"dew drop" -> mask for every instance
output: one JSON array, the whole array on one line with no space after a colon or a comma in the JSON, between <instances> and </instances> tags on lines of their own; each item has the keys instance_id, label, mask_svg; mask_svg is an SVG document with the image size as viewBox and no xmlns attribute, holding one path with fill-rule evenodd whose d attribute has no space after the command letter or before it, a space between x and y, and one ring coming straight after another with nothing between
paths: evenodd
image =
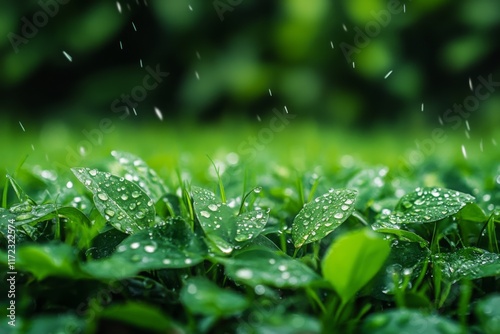
<instances>
[{"instance_id":1,"label":"dew drop","mask_svg":"<svg viewBox=\"0 0 500 334\"><path fill-rule=\"evenodd\" d=\"M153 253L155 252L157 248L156 245L146 245L144 248L144 250L148 253Z\"/></svg>"},{"instance_id":2,"label":"dew drop","mask_svg":"<svg viewBox=\"0 0 500 334\"><path fill-rule=\"evenodd\" d=\"M114 211L110 209L106 209L105 212L105 214L109 217L113 217L115 215L115 211Z\"/></svg>"},{"instance_id":3,"label":"dew drop","mask_svg":"<svg viewBox=\"0 0 500 334\"><path fill-rule=\"evenodd\" d=\"M206 218L210 218L210 213L207 211L201 211L200 213L202 216Z\"/></svg>"},{"instance_id":4,"label":"dew drop","mask_svg":"<svg viewBox=\"0 0 500 334\"><path fill-rule=\"evenodd\" d=\"M131 244L130 247L132 249L138 249L140 247L140 243L139 242L135 242Z\"/></svg>"},{"instance_id":5,"label":"dew drop","mask_svg":"<svg viewBox=\"0 0 500 334\"><path fill-rule=\"evenodd\" d=\"M243 279L251 279L253 276L253 271L249 270L251 269L247 269L243 268L245 269L240 269L235 272L236 276Z\"/></svg>"},{"instance_id":6,"label":"dew drop","mask_svg":"<svg viewBox=\"0 0 500 334\"><path fill-rule=\"evenodd\" d=\"M141 219L145 217L145 215L143 211L138 211L140 212L137 212L135 216L137 219Z\"/></svg>"},{"instance_id":7,"label":"dew drop","mask_svg":"<svg viewBox=\"0 0 500 334\"><path fill-rule=\"evenodd\" d=\"M208 210L209 209L212 211L217 211L218 208L216 204L209 204L208 206ZM209 215L207 218L208 218L211 216Z\"/></svg>"},{"instance_id":8,"label":"dew drop","mask_svg":"<svg viewBox=\"0 0 500 334\"><path fill-rule=\"evenodd\" d=\"M92 176L96 176L97 174L97 170L95 169L93 169L89 171L89 174Z\"/></svg>"},{"instance_id":9,"label":"dew drop","mask_svg":"<svg viewBox=\"0 0 500 334\"><path fill-rule=\"evenodd\" d=\"M344 214L339 212L335 214L334 217L334 218L338 219L342 219L344 216Z\"/></svg>"},{"instance_id":10,"label":"dew drop","mask_svg":"<svg viewBox=\"0 0 500 334\"><path fill-rule=\"evenodd\" d=\"M122 194L121 197L121 199L125 201L128 200L128 195L126 194Z\"/></svg>"},{"instance_id":11,"label":"dew drop","mask_svg":"<svg viewBox=\"0 0 500 334\"><path fill-rule=\"evenodd\" d=\"M141 196L139 195L141 195L139 191L133 191L131 195L133 198L137 198Z\"/></svg>"},{"instance_id":12,"label":"dew drop","mask_svg":"<svg viewBox=\"0 0 500 334\"><path fill-rule=\"evenodd\" d=\"M109 199L107 198L109 198L107 194L103 193L98 193L97 196L100 200L105 201Z\"/></svg>"}]
</instances>

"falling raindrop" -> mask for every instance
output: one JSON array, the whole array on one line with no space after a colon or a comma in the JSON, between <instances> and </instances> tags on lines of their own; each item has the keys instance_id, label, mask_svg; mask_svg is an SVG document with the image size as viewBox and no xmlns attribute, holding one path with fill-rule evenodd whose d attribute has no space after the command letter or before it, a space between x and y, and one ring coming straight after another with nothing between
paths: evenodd
<instances>
[{"instance_id":1,"label":"falling raindrop","mask_svg":"<svg viewBox=\"0 0 500 334\"><path fill-rule=\"evenodd\" d=\"M72 58L66 51L62 51L64 56L71 62L72 62Z\"/></svg>"},{"instance_id":2,"label":"falling raindrop","mask_svg":"<svg viewBox=\"0 0 500 334\"><path fill-rule=\"evenodd\" d=\"M471 130L470 127L468 120L465 120L465 123L467 131L470 131Z\"/></svg>"},{"instance_id":3,"label":"falling raindrop","mask_svg":"<svg viewBox=\"0 0 500 334\"><path fill-rule=\"evenodd\" d=\"M443 121L440 115L438 118L438 123L439 121L440 125L444 125Z\"/></svg>"},{"instance_id":4,"label":"falling raindrop","mask_svg":"<svg viewBox=\"0 0 500 334\"><path fill-rule=\"evenodd\" d=\"M355 68L355 62L352 62L352 67Z\"/></svg>"},{"instance_id":5,"label":"falling raindrop","mask_svg":"<svg viewBox=\"0 0 500 334\"><path fill-rule=\"evenodd\" d=\"M495 139L493 138L492 137L491 141L494 146L497 146L497 143Z\"/></svg>"},{"instance_id":6,"label":"falling raindrop","mask_svg":"<svg viewBox=\"0 0 500 334\"><path fill-rule=\"evenodd\" d=\"M195 71L195 75L198 81L199 79L200 81L200 77L198 71Z\"/></svg>"},{"instance_id":7,"label":"falling raindrop","mask_svg":"<svg viewBox=\"0 0 500 334\"><path fill-rule=\"evenodd\" d=\"M262 121L260 116L258 115L256 115L256 117L259 123L260 122Z\"/></svg>"},{"instance_id":8,"label":"falling raindrop","mask_svg":"<svg viewBox=\"0 0 500 334\"><path fill-rule=\"evenodd\" d=\"M422 103L421 106L421 110L423 113L424 109L424 103Z\"/></svg>"},{"instance_id":9,"label":"falling raindrop","mask_svg":"<svg viewBox=\"0 0 500 334\"><path fill-rule=\"evenodd\" d=\"M163 116L161 111L156 107L154 107L154 110L157 116L160 120L161 121L163 121Z\"/></svg>"},{"instance_id":10,"label":"falling raindrop","mask_svg":"<svg viewBox=\"0 0 500 334\"><path fill-rule=\"evenodd\" d=\"M286 113L288 114L289 113L286 105L284 107Z\"/></svg>"},{"instance_id":11,"label":"falling raindrop","mask_svg":"<svg viewBox=\"0 0 500 334\"><path fill-rule=\"evenodd\" d=\"M122 41L119 41L120 49L123 50L123 48Z\"/></svg>"},{"instance_id":12,"label":"falling raindrop","mask_svg":"<svg viewBox=\"0 0 500 334\"><path fill-rule=\"evenodd\" d=\"M136 31L137 33L137 29L133 21L131 22L132 24L132 26L135 32Z\"/></svg>"},{"instance_id":13,"label":"falling raindrop","mask_svg":"<svg viewBox=\"0 0 500 334\"><path fill-rule=\"evenodd\" d=\"M132 108L133 111L135 116L137 116L137 113L135 108Z\"/></svg>"},{"instance_id":14,"label":"falling raindrop","mask_svg":"<svg viewBox=\"0 0 500 334\"><path fill-rule=\"evenodd\" d=\"M348 30L345 24L342 24L343 29L346 33Z\"/></svg>"},{"instance_id":15,"label":"falling raindrop","mask_svg":"<svg viewBox=\"0 0 500 334\"><path fill-rule=\"evenodd\" d=\"M466 129L465 131L465 135L467 139L470 139L470 135L468 131Z\"/></svg>"},{"instance_id":16,"label":"falling raindrop","mask_svg":"<svg viewBox=\"0 0 500 334\"><path fill-rule=\"evenodd\" d=\"M20 120L19 123L19 124L23 132L27 132L26 131L22 123L21 122Z\"/></svg>"},{"instance_id":17,"label":"falling raindrop","mask_svg":"<svg viewBox=\"0 0 500 334\"><path fill-rule=\"evenodd\" d=\"M31 147L34 152L35 150L34 144L31 144Z\"/></svg>"},{"instance_id":18,"label":"falling raindrop","mask_svg":"<svg viewBox=\"0 0 500 334\"><path fill-rule=\"evenodd\" d=\"M467 155L466 150L464 145L461 146L462 152L462 153L465 159L467 159Z\"/></svg>"},{"instance_id":19,"label":"falling raindrop","mask_svg":"<svg viewBox=\"0 0 500 334\"><path fill-rule=\"evenodd\" d=\"M403 13L406 13L406 4L403 4Z\"/></svg>"},{"instance_id":20,"label":"falling raindrop","mask_svg":"<svg viewBox=\"0 0 500 334\"><path fill-rule=\"evenodd\" d=\"M384 79L386 79L391 75L393 71L391 69L384 77Z\"/></svg>"},{"instance_id":21,"label":"falling raindrop","mask_svg":"<svg viewBox=\"0 0 500 334\"><path fill-rule=\"evenodd\" d=\"M193 12L193 9L191 5L188 5L188 6L191 12L192 10Z\"/></svg>"},{"instance_id":22,"label":"falling raindrop","mask_svg":"<svg viewBox=\"0 0 500 334\"><path fill-rule=\"evenodd\" d=\"M200 53L197 51L196 50L196 55L198 59L201 59Z\"/></svg>"},{"instance_id":23,"label":"falling raindrop","mask_svg":"<svg viewBox=\"0 0 500 334\"><path fill-rule=\"evenodd\" d=\"M270 96L272 96L272 92L270 88L268 90Z\"/></svg>"},{"instance_id":24,"label":"falling raindrop","mask_svg":"<svg viewBox=\"0 0 500 334\"><path fill-rule=\"evenodd\" d=\"M116 3L117 9L120 14L122 13L122 10L120 2L117 1Z\"/></svg>"},{"instance_id":25,"label":"falling raindrop","mask_svg":"<svg viewBox=\"0 0 500 334\"><path fill-rule=\"evenodd\" d=\"M469 87L472 92L473 90L473 86L470 76L469 78Z\"/></svg>"},{"instance_id":26,"label":"falling raindrop","mask_svg":"<svg viewBox=\"0 0 500 334\"><path fill-rule=\"evenodd\" d=\"M331 48L334 49L334 45L332 40L330 43L331 44Z\"/></svg>"}]
</instances>

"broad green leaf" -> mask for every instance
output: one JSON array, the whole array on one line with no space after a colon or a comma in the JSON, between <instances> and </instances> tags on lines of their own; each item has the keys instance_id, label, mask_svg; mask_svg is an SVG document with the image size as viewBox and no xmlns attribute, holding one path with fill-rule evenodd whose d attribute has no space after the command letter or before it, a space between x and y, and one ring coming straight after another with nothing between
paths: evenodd
<instances>
[{"instance_id":1,"label":"broad green leaf","mask_svg":"<svg viewBox=\"0 0 500 334\"><path fill-rule=\"evenodd\" d=\"M96 260L89 261L81 264L80 265L81 270L89 276L97 279L108 280L119 280L135 275L140 271L136 264L137 263L132 262L125 258L112 256L112 257Z\"/></svg>"},{"instance_id":2,"label":"broad green leaf","mask_svg":"<svg viewBox=\"0 0 500 334\"><path fill-rule=\"evenodd\" d=\"M323 276L334 288L341 298L343 303L347 302L367 283L376 275L386 260L390 252L389 240L384 240L380 235L368 229L362 229L345 234L336 239L327 251L322 261L322 268Z\"/></svg>"},{"instance_id":3,"label":"broad green leaf","mask_svg":"<svg viewBox=\"0 0 500 334\"><path fill-rule=\"evenodd\" d=\"M205 278L195 277L186 281L184 286L181 291L180 296L181 301L192 313L220 317L226 317L240 313L246 309L249 305L249 303L244 296L230 290L221 288L211 281Z\"/></svg>"},{"instance_id":4,"label":"broad green leaf","mask_svg":"<svg viewBox=\"0 0 500 334\"><path fill-rule=\"evenodd\" d=\"M159 226L138 232L122 241L118 246L115 253L111 258L120 258L125 259L134 264L138 270L146 270L170 268L183 268L193 266L203 261L206 254L205 246L199 237L194 234L184 220L180 219L174 219L163 226Z\"/></svg>"},{"instance_id":5,"label":"broad green leaf","mask_svg":"<svg viewBox=\"0 0 500 334\"><path fill-rule=\"evenodd\" d=\"M121 323L126 323L135 326L135 327L158 332L166 333L174 329L174 326L171 319L163 312L159 308L146 304L138 302L129 301L123 304L115 304L102 310L98 313L98 317L102 319L108 319L117 321Z\"/></svg>"},{"instance_id":6,"label":"broad green leaf","mask_svg":"<svg viewBox=\"0 0 500 334\"><path fill-rule=\"evenodd\" d=\"M236 254L231 259L220 259L225 266L226 274L234 280L253 286L261 284L281 288L295 288L308 286L321 279L314 271L298 260L294 259L279 251L273 251L265 248L257 247L251 247Z\"/></svg>"},{"instance_id":7,"label":"broad green leaf","mask_svg":"<svg viewBox=\"0 0 500 334\"><path fill-rule=\"evenodd\" d=\"M463 220L473 222L481 223L485 222L488 218L482 209L475 203L469 203L466 205L458 212L457 217L459 220Z\"/></svg>"},{"instance_id":8,"label":"broad green leaf","mask_svg":"<svg viewBox=\"0 0 500 334\"><path fill-rule=\"evenodd\" d=\"M123 241L128 235L116 229L109 226L109 229L100 233L92 240L91 247L86 251L86 255L90 256L94 259L106 258L112 255L116 249L117 245Z\"/></svg>"},{"instance_id":9,"label":"broad green leaf","mask_svg":"<svg viewBox=\"0 0 500 334\"><path fill-rule=\"evenodd\" d=\"M98 211L117 229L128 234L132 234L149 227L154 224L155 210L154 203L141 188L134 183L106 172L102 172L95 169L83 168L73 168L72 170L76 177L92 192L95 205Z\"/></svg>"},{"instance_id":10,"label":"broad green leaf","mask_svg":"<svg viewBox=\"0 0 500 334\"><path fill-rule=\"evenodd\" d=\"M500 294L496 293L488 296L478 302L475 308L475 313L480 323L481 328L485 334L495 334L500 333Z\"/></svg>"},{"instance_id":11,"label":"broad green leaf","mask_svg":"<svg viewBox=\"0 0 500 334\"><path fill-rule=\"evenodd\" d=\"M380 168L371 168L363 169L358 173L348 182L346 187L350 189L356 189L358 193L355 205L356 209L363 210L367 207L370 206L370 202L379 198L385 185L385 178L388 172L388 167L382 167Z\"/></svg>"},{"instance_id":12,"label":"broad green leaf","mask_svg":"<svg viewBox=\"0 0 500 334\"><path fill-rule=\"evenodd\" d=\"M54 314L38 315L26 322L25 326L22 326L22 333L27 334L52 333L84 333L88 326L88 324L84 318L78 317L74 314L70 313L60 313Z\"/></svg>"},{"instance_id":13,"label":"broad green leaf","mask_svg":"<svg viewBox=\"0 0 500 334\"><path fill-rule=\"evenodd\" d=\"M320 320L315 317L303 314L279 313L279 308L266 308L268 307L259 309L250 313L249 319L245 319L239 323L237 333L270 334L305 334L322 333ZM255 314L258 315L257 319L261 321L255 321Z\"/></svg>"},{"instance_id":14,"label":"broad green leaf","mask_svg":"<svg viewBox=\"0 0 500 334\"><path fill-rule=\"evenodd\" d=\"M237 244L243 242L250 240L258 236L262 231L266 224L269 217L269 213L262 210L258 210L246 212L239 215L235 215L234 209L230 208L227 204L218 202L213 192L199 187L192 187L192 192L194 208L198 219L202 228L210 241L221 251L225 254L231 253Z\"/></svg>"},{"instance_id":15,"label":"broad green leaf","mask_svg":"<svg viewBox=\"0 0 500 334\"><path fill-rule=\"evenodd\" d=\"M401 288L405 280L408 280L410 284L406 287L411 289L411 284L419 275L424 265L428 261L431 251L427 248L423 248L415 242L408 242L400 240L393 240L391 243L391 250L389 256L373 279L370 285L370 295L376 298L384 300L391 300L396 290Z\"/></svg>"},{"instance_id":16,"label":"broad green leaf","mask_svg":"<svg viewBox=\"0 0 500 334\"><path fill-rule=\"evenodd\" d=\"M152 199L156 202L165 194L169 191L168 190L163 181L154 170L149 167L142 159L128 152L112 151L111 154L119 163L126 170L125 179L133 182L139 185L140 188Z\"/></svg>"},{"instance_id":17,"label":"broad green leaf","mask_svg":"<svg viewBox=\"0 0 500 334\"><path fill-rule=\"evenodd\" d=\"M372 229L377 232L382 233L390 234L395 236L402 240L419 243L422 248L428 246L429 242L417 234L413 232L401 229L401 224L395 224L388 221L388 216L382 215L378 217L375 223L371 225Z\"/></svg>"},{"instance_id":18,"label":"broad green leaf","mask_svg":"<svg viewBox=\"0 0 500 334\"><path fill-rule=\"evenodd\" d=\"M433 264L436 269L440 270L444 279L452 283L453 283L462 279L467 279L471 280L480 278L500 275L500 255L495 253L491 253L482 249L470 247L466 248L460 249L452 253L438 253L433 256Z\"/></svg>"},{"instance_id":19,"label":"broad green leaf","mask_svg":"<svg viewBox=\"0 0 500 334\"><path fill-rule=\"evenodd\" d=\"M437 221L455 214L468 204L474 202L475 198L473 196L453 190L442 188L431 188L417 188L414 192L404 195L400 200L391 218L397 223L428 223Z\"/></svg>"},{"instance_id":20,"label":"broad green leaf","mask_svg":"<svg viewBox=\"0 0 500 334\"><path fill-rule=\"evenodd\" d=\"M20 246L17 250L16 269L31 272L39 281L49 276L77 278L83 276L77 265L76 249L66 244L54 243L40 245L34 244Z\"/></svg>"},{"instance_id":21,"label":"broad green leaf","mask_svg":"<svg viewBox=\"0 0 500 334\"><path fill-rule=\"evenodd\" d=\"M361 331L362 333L381 334L419 333L432 334L460 334L464 333L459 325L449 319L436 315L428 315L418 310L400 309L396 310L389 310L382 313L376 313L371 315L365 320Z\"/></svg>"},{"instance_id":22,"label":"broad green leaf","mask_svg":"<svg viewBox=\"0 0 500 334\"><path fill-rule=\"evenodd\" d=\"M330 191L323 195L316 198L312 201L304 205L304 206L294 219L292 227L292 236L296 249L305 244L320 240L333 231L345 221L353 212L357 194L356 190L343 189L335 190L331 189Z\"/></svg>"},{"instance_id":23,"label":"broad green leaf","mask_svg":"<svg viewBox=\"0 0 500 334\"><path fill-rule=\"evenodd\" d=\"M52 204L48 204L36 205L26 202L13 205L7 210L0 211L0 226L6 226L9 220L11 220L15 226L42 221L45 221L53 218L57 216L57 209L56 205Z\"/></svg>"}]
</instances>

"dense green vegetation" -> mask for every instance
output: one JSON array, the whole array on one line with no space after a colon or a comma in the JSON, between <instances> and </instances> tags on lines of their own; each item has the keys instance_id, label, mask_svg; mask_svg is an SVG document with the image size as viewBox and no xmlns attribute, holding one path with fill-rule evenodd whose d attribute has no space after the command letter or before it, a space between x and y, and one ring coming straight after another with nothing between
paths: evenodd
<instances>
[{"instance_id":1,"label":"dense green vegetation","mask_svg":"<svg viewBox=\"0 0 500 334\"><path fill-rule=\"evenodd\" d=\"M297 166L290 157L278 164L279 154L271 162L265 154L249 163L233 152L216 154L201 165L194 162L181 166L180 161L157 173L136 155L113 150L111 156L80 167L59 170L27 163L6 178L0 213L3 279L9 279L9 265L16 269L16 330L30 333L99 333L128 329L155 332L222 332L292 333L317 332L388 333L413 332L419 328L434 333L495 333L500 329L498 320L500 260L498 239L500 180L498 166L483 155L483 160L457 159L446 162L435 157L427 159L408 173L396 166L366 165L352 157L330 156L327 167L315 166L310 162ZM3 310L10 305L5 293L2 297ZM15 260L7 253L15 242ZM11 329L5 321L2 328L7 331Z\"/></svg>"}]
</instances>

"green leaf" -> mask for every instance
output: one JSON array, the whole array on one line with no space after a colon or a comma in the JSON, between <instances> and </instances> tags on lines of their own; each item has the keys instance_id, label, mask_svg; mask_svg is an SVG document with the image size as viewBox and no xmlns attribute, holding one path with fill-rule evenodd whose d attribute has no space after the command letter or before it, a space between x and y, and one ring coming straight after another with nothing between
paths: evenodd
<instances>
[{"instance_id":1,"label":"green leaf","mask_svg":"<svg viewBox=\"0 0 500 334\"><path fill-rule=\"evenodd\" d=\"M381 216L383 217L379 219L374 223L371 226L374 231L381 233L390 234L395 236L402 240L406 241L415 242L419 243L421 247L425 247L429 245L429 242L417 234L413 232L402 229L400 224L395 224L391 222L385 220L385 216Z\"/></svg>"},{"instance_id":2,"label":"green leaf","mask_svg":"<svg viewBox=\"0 0 500 334\"><path fill-rule=\"evenodd\" d=\"M460 249L452 253L438 253L433 256L433 265L441 271L443 278L452 283L454 283L462 279L467 279L471 280L480 278L500 275L500 255L495 253L491 253L482 249L470 247L466 248Z\"/></svg>"},{"instance_id":3,"label":"green leaf","mask_svg":"<svg viewBox=\"0 0 500 334\"><path fill-rule=\"evenodd\" d=\"M83 277L83 276L76 263L77 263L76 250L67 244L54 243L39 245L33 244L21 246L17 249L16 268L20 270L31 272L39 281L49 276L67 277L74 278Z\"/></svg>"},{"instance_id":4,"label":"green leaf","mask_svg":"<svg viewBox=\"0 0 500 334\"><path fill-rule=\"evenodd\" d=\"M357 199L355 205L356 209L363 210L369 206L371 201L379 198L385 185L385 178L388 172L388 167L382 167L380 168L367 168L362 170L358 173L348 182L346 187L350 189L356 189L358 193Z\"/></svg>"},{"instance_id":5,"label":"green leaf","mask_svg":"<svg viewBox=\"0 0 500 334\"><path fill-rule=\"evenodd\" d=\"M382 313L376 313L371 315L365 320L361 331L362 333L381 334L419 333L434 334L460 334L464 333L458 324L438 315L427 315L418 310L399 309L386 311Z\"/></svg>"},{"instance_id":6,"label":"green leaf","mask_svg":"<svg viewBox=\"0 0 500 334\"><path fill-rule=\"evenodd\" d=\"M428 223L440 220L455 214L460 211L463 207L469 203L474 202L475 198L473 196L453 190L442 188L417 188L414 192L404 195L400 200L391 218L397 223Z\"/></svg>"},{"instance_id":7,"label":"green leaf","mask_svg":"<svg viewBox=\"0 0 500 334\"><path fill-rule=\"evenodd\" d=\"M229 259L223 259L219 260L225 265L226 274L234 280L253 286L261 284L281 288L295 288L308 286L313 283L320 280L320 277L311 269L301 262L290 257L280 251L273 251L265 248L257 247L251 247L241 251Z\"/></svg>"},{"instance_id":8,"label":"green leaf","mask_svg":"<svg viewBox=\"0 0 500 334\"><path fill-rule=\"evenodd\" d=\"M500 333L500 294L496 293L486 297L477 303L475 309L475 313L481 325L481 327L485 334L495 334Z\"/></svg>"},{"instance_id":9,"label":"green leaf","mask_svg":"<svg viewBox=\"0 0 500 334\"><path fill-rule=\"evenodd\" d=\"M389 241L384 239L371 230L367 229L362 229L343 235L336 239L327 251L322 261L322 267L323 277L333 286L335 290L340 296L344 304L348 302L362 287L376 275L386 260L390 252Z\"/></svg>"},{"instance_id":10,"label":"green leaf","mask_svg":"<svg viewBox=\"0 0 500 334\"><path fill-rule=\"evenodd\" d=\"M232 252L237 244L243 242L253 239L261 233L266 224L269 217L269 213L262 210L258 210L246 212L239 215L235 215L234 209L230 208L227 204L218 202L214 193L208 190L192 186L192 192L194 208L199 222L208 239L224 254L228 254Z\"/></svg>"},{"instance_id":11,"label":"green leaf","mask_svg":"<svg viewBox=\"0 0 500 334\"><path fill-rule=\"evenodd\" d=\"M95 169L83 168L71 168L74 174L94 195L94 202L98 211L117 229L128 234L132 234L153 225L154 221L155 213L154 203L139 186L134 183L106 172L102 172Z\"/></svg>"},{"instance_id":12,"label":"green leaf","mask_svg":"<svg viewBox=\"0 0 500 334\"><path fill-rule=\"evenodd\" d=\"M157 174L154 170L149 167L142 159L128 152L112 151L112 155L126 171L125 178L126 180L131 181L139 185L149 197L156 202L165 194L169 191L161 178Z\"/></svg>"},{"instance_id":13,"label":"green leaf","mask_svg":"<svg viewBox=\"0 0 500 334\"><path fill-rule=\"evenodd\" d=\"M119 321L121 323L126 323L139 328L165 333L174 328L172 320L158 308L147 304L137 302L129 301L124 304L116 304L104 309L98 313L99 318Z\"/></svg>"},{"instance_id":14,"label":"green leaf","mask_svg":"<svg viewBox=\"0 0 500 334\"><path fill-rule=\"evenodd\" d=\"M304 206L294 219L292 227L292 237L296 248L300 247L305 244L320 240L333 231L345 221L353 212L357 194L356 190L343 189L335 190L331 189L328 193L318 197Z\"/></svg>"},{"instance_id":15,"label":"green leaf","mask_svg":"<svg viewBox=\"0 0 500 334\"><path fill-rule=\"evenodd\" d=\"M207 252L206 247L200 238L191 231L187 223L179 217L168 221L165 225L158 226L143 230L132 235L123 240L116 248L115 252L110 257L92 261L82 264L82 270L96 278L101 279L122 279L136 274L142 271L172 268L186 268L196 265L204 260ZM106 248L104 252L108 253L113 250ZM110 238L116 238L112 234Z\"/></svg>"},{"instance_id":16,"label":"green leaf","mask_svg":"<svg viewBox=\"0 0 500 334\"><path fill-rule=\"evenodd\" d=\"M193 313L219 317L225 317L237 314L242 312L249 306L249 302L241 295L228 289L222 289L212 282L205 278L197 277L188 280L182 289L180 295L181 302Z\"/></svg>"},{"instance_id":17,"label":"green leaf","mask_svg":"<svg viewBox=\"0 0 500 334\"><path fill-rule=\"evenodd\" d=\"M86 320L71 313L58 314L50 315L42 315L36 316L29 321L26 326L23 326L22 333L28 334L51 333L84 333L88 326Z\"/></svg>"}]
</instances>

